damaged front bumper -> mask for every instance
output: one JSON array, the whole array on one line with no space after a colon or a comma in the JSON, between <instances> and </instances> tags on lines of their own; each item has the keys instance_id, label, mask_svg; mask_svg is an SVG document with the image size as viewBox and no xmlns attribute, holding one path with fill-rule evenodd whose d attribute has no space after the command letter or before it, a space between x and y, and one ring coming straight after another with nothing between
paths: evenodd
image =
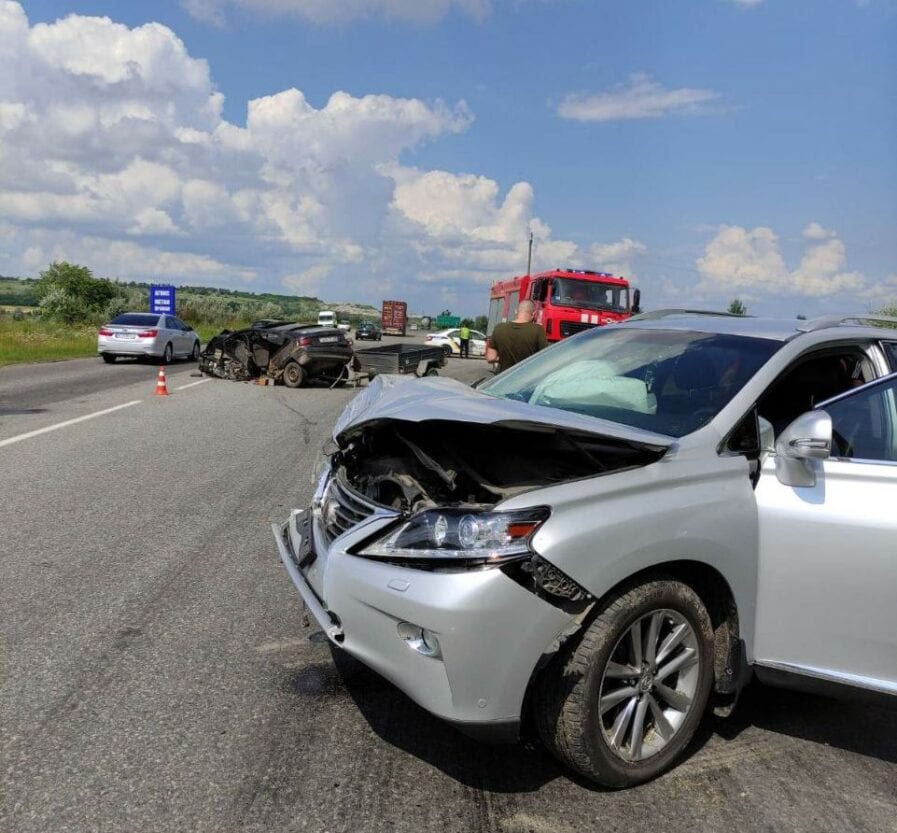
<instances>
[{"instance_id":1,"label":"damaged front bumper","mask_svg":"<svg viewBox=\"0 0 897 833\"><path fill-rule=\"evenodd\" d=\"M351 554L349 550L394 522L395 515L375 517L327 543L320 515L314 510L294 511L287 523L272 525L281 559L310 613L330 640L395 684L420 706L469 734L494 741L516 741L526 692L534 670L544 655L554 650L576 616L546 602L497 569L433 572L380 562Z\"/></svg>"}]
</instances>

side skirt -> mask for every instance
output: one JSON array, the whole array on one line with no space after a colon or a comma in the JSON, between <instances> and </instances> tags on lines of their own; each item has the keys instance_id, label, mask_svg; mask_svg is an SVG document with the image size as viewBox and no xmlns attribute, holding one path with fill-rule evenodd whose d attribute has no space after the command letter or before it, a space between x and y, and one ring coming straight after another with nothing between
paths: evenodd
<instances>
[{"instance_id":1,"label":"side skirt","mask_svg":"<svg viewBox=\"0 0 897 833\"><path fill-rule=\"evenodd\" d=\"M761 682L776 687L790 689L840 699L858 700L892 708L897 707L897 684L891 685L879 680L852 676L844 677L828 674L818 669L784 664L754 664L754 673Z\"/></svg>"}]
</instances>

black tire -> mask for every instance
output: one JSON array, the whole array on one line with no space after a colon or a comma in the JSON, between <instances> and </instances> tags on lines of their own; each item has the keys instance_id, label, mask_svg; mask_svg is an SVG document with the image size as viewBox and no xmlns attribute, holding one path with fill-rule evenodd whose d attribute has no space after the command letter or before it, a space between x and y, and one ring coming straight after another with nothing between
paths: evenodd
<instances>
[{"instance_id":1,"label":"black tire","mask_svg":"<svg viewBox=\"0 0 897 833\"><path fill-rule=\"evenodd\" d=\"M117 356L113 354L103 353L101 356L104 362L111 364L116 362Z\"/></svg>"},{"instance_id":2,"label":"black tire","mask_svg":"<svg viewBox=\"0 0 897 833\"><path fill-rule=\"evenodd\" d=\"M191 360L198 363L201 350L201 346L198 340L194 342L194 345L191 354Z\"/></svg>"},{"instance_id":3,"label":"black tire","mask_svg":"<svg viewBox=\"0 0 897 833\"><path fill-rule=\"evenodd\" d=\"M453 355L453 351L451 346L447 344L443 344L443 351L447 359Z\"/></svg>"},{"instance_id":4,"label":"black tire","mask_svg":"<svg viewBox=\"0 0 897 833\"><path fill-rule=\"evenodd\" d=\"M167 365L171 363L173 358L173 348L170 342L165 346L162 358L162 364Z\"/></svg>"},{"instance_id":5,"label":"black tire","mask_svg":"<svg viewBox=\"0 0 897 833\"><path fill-rule=\"evenodd\" d=\"M295 361L290 361L284 367L282 376L284 385L289 388L299 388L304 384L306 376L304 369Z\"/></svg>"},{"instance_id":6,"label":"black tire","mask_svg":"<svg viewBox=\"0 0 897 833\"><path fill-rule=\"evenodd\" d=\"M670 768L688 745L703 716L713 680L713 632L709 616L697 593L679 581L658 579L625 589L602 603L596 617L573 646L568 648L544 674L536 690L535 717L542 740L556 757L586 777L607 787L624 788L651 780ZM655 617L661 622L654 645L684 621L689 626L688 637L659 662L661 672L667 663L687 653L688 665L662 678L671 684L655 683L650 664L644 661L642 675L625 680L625 669L634 666L632 632L644 635L639 641L648 646ZM681 710L663 697L656 685L668 691L668 697L682 696L676 689L693 686L687 708ZM637 753L633 753L633 726L640 712L642 721ZM619 744L629 744L629 749L615 749L607 737L620 725ZM602 713L599 707L602 697L614 703ZM633 692L615 701L615 696L624 691ZM655 706L661 715L662 724L655 719ZM642 622L648 622L648 631L642 630ZM606 675L613 659L613 671Z\"/></svg>"},{"instance_id":7,"label":"black tire","mask_svg":"<svg viewBox=\"0 0 897 833\"><path fill-rule=\"evenodd\" d=\"M439 375L438 371L436 367L431 367L426 370L425 376L437 376Z\"/></svg>"}]
</instances>

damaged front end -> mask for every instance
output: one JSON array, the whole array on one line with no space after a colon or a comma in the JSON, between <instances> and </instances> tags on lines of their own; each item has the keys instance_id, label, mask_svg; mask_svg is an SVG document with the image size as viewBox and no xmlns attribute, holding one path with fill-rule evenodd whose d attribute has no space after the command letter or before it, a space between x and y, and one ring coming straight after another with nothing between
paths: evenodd
<instances>
[{"instance_id":1,"label":"damaged front end","mask_svg":"<svg viewBox=\"0 0 897 833\"><path fill-rule=\"evenodd\" d=\"M406 516L435 507L486 508L530 490L645 465L657 461L666 449L559 427L540 424L486 424L439 420L412 422L388 419L367 423L343 434L343 447L331 458L334 468L340 470L351 488L375 504L397 510Z\"/></svg>"},{"instance_id":2,"label":"damaged front end","mask_svg":"<svg viewBox=\"0 0 897 833\"><path fill-rule=\"evenodd\" d=\"M352 555L416 569L441 572L500 567L510 578L556 606L572 611L585 607L591 598L586 591L538 553L531 542L553 512L540 489L650 465L664 456L671 442L640 432L586 430L596 422L526 405L488 399L450 380L422 380L431 388L427 406L417 397L413 417L407 416L414 387L390 382L361 396L338 426L326 466L328 473L318 508L327 540L332 542L377 512L392 516L395 521L348 549ZM532 505L521 509L521 496L532 492Z\"/></svg>"},{"instance_id":3,"label":"damaged front end","mask_svg":"<svg viewBox=\"0 0 897 833\"><path fill-rule=\"evenodd\" d=\"M249 381L263 375L266 371L271 350L263 338L257 331L247 330L233 332L226 330L211 339L200 355L199 362L199 371L204 374L234 381Z\"/></svg>"},{"instance_id":4,"label":"damaged front end","mask_svg":"<svg viewBox=\"0 0 897 833\"><path fill-rule=\"evenodd\" d=\"M280 556L310 614L331 641L399 686L412 700L466 732L491 739L516 739L531 676L578 628L596 601L591 592L548 558L571 491L551 488L648 465L660 459L673 443L671 439L577 415L486 396L452 379L379 377L348 404L317 467L317 487L309 509L296 509L287 523L273 526Z\"/></svg>"}]
</instances>

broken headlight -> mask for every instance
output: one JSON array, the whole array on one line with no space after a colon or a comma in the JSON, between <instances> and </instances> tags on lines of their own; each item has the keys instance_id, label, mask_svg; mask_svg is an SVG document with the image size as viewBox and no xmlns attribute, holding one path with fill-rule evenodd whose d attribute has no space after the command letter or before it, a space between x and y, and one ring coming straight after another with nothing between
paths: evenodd
<instances>
[{"instance_id":1,"label":"broken headlight","mask_svg":"<svg viewBox=\"0 0 897 833\"><path fill-rule=\"evenodd\" d=\"M461 563L465 565L496 565L531 556L530 539L549 516L549 511L545 506L528 509L504 512L474 511L467 509L441 509L424 511L401 523L379 538L368 542L359 549L357 555L396 562L428 562L430 566L450 566Z\"/></svg>"}]
</instances>

